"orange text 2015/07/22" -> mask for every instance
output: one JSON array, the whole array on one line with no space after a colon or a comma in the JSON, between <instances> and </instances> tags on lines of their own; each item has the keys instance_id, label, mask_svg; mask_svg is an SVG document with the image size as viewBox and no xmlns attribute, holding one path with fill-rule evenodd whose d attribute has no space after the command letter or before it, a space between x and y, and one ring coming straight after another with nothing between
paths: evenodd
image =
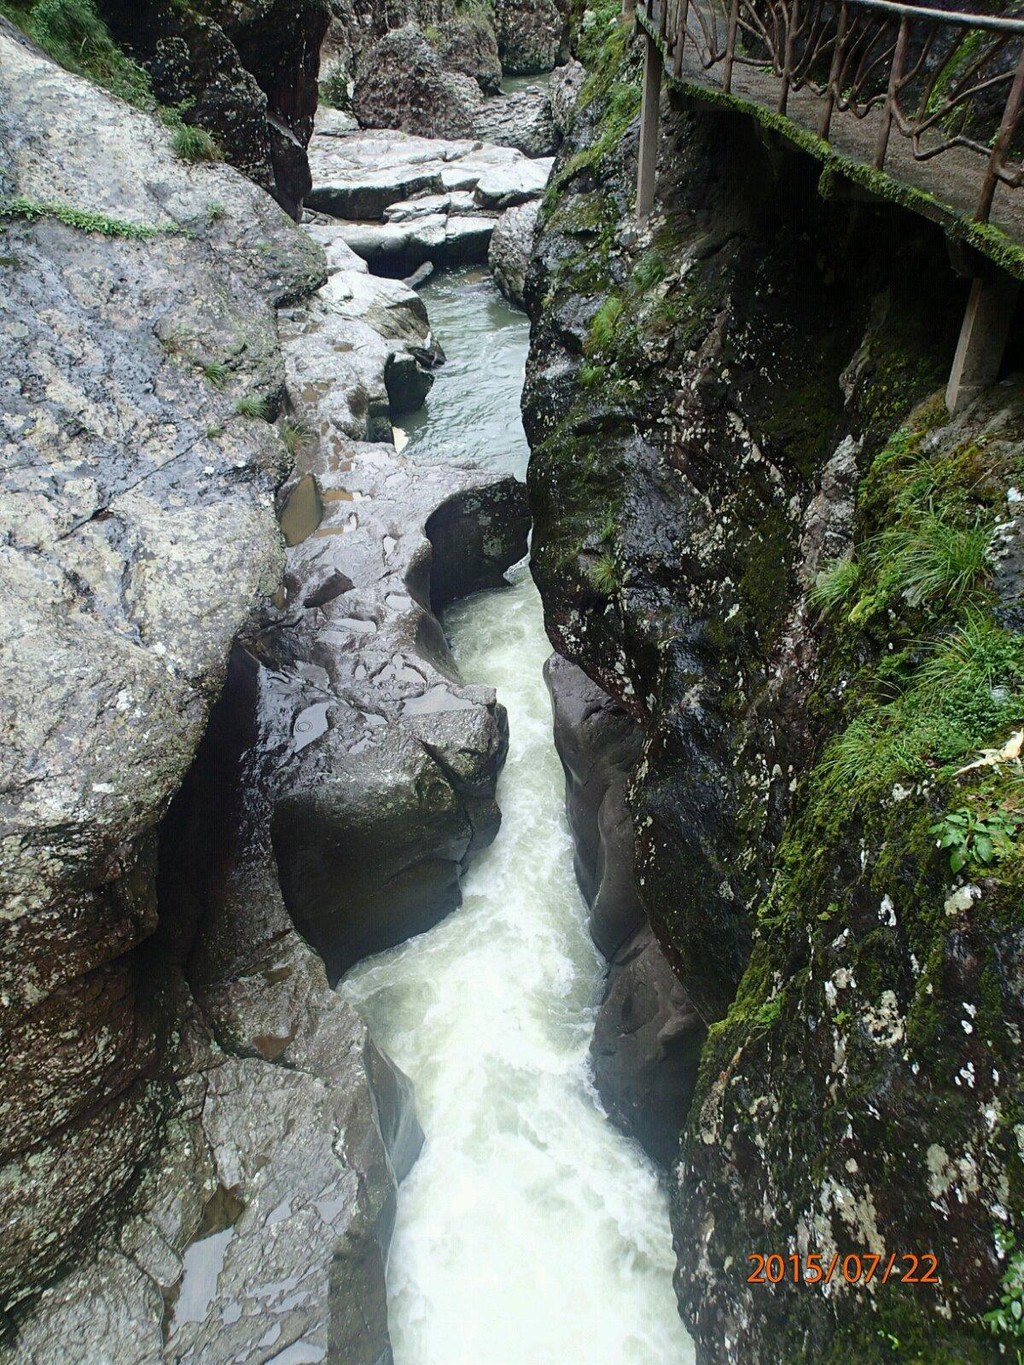
<instances>
[{"instance_id":1,"label":"orange text 2015/07/22","mask_svg":"<svg viewBox=\"0 0 1024 1365\"><path fill-rule=\"evenodd\" d=\"M830 1255L811 1253L803 1255L753 1253L746 1258L753 1265L747 1281L754 1284L779 1284L784 1282L827 1285L839 1281L849 1284L893 1283L939 1285L938 1258L932 1253L892 1253L887 1256L873 1253L850 1253L845 1255L835 1252Z\"/></svg>"}]
</instances>

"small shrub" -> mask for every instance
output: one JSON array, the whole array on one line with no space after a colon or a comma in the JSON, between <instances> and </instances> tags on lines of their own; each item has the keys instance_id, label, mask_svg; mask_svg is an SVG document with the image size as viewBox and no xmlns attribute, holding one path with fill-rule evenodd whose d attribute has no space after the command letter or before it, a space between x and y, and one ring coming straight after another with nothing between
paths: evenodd
<instances>
[{"instance_id":1,"label":"small shrub","mask_svg":"<svg viewBox=\"0 0 1024 1365\"><path fill-rule=\"evenodd\" d=\"M351 95L349 90L348 79L343 66L334 68L319 84L319 99L321 104L346 112L351 112Z\"/></svg>"}]
</instances>

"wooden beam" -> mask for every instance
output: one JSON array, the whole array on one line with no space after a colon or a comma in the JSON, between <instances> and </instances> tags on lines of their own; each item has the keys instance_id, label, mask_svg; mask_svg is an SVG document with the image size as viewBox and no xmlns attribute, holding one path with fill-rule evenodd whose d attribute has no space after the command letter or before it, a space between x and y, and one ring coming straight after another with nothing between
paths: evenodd
<instances>
[{"instance_id":1,"label":"wooden beam","mask_svg":"<svg viewBox=\"0 0 1024 1365\"><path fill-rule=\"evenodd\" d=\"M998 381L1020 289L1020 282L1001 271L993 271L990 275L976 277L973 281L954 361L946 392L946 406L953 415L965 407L986 388Z\"/></svg>"},{"instance_id":2,"label":"wooden beam","mask_svg":"<svg viewBox=\"0 0 1024 1365\"><path fill-rule=\"evenodd\" d=\"M650 216L654 206L657 166L663 57L659 44L644 31L645 61L641 117L637 198L637 217L642 220Z\"/></svg>"}]
</instances>

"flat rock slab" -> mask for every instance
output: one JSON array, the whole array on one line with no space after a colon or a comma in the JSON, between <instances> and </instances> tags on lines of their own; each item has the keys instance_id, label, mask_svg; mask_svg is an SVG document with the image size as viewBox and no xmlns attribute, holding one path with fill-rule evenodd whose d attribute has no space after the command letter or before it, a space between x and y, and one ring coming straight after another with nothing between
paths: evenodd
<instances>
[{"instance_id":1,"label":"flat rock slab","mask_svg":"<svg viewBox=\"0 0 1024 1365\"><path fill-rule=\"evenodd\" d=\"M531 159L515 149L476 141L429 139L398 132L340 132L331 117L317 127L310 150L315 185L307 201L309 207L353 224L345 233L345 242L377 272L394 276L410 274L426 260L440 266L486 262L487 248L497 218L508 208L541 198L553 163L550 159Z\"/></svg>"}]
</instances>

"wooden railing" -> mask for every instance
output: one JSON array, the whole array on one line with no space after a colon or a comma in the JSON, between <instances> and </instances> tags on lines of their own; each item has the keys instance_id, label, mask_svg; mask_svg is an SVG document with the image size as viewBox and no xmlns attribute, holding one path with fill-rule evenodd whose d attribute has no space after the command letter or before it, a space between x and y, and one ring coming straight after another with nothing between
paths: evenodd
<instances>
[{"instance_id":1,"label":"wooden railing","mask_svg":"<svg viewBox=\"0 0 1024 1365\"><path fill-rule=\"evenodd\" d=\"M815 95L816 132L827 142L841 117L870 121L871 150L865 158L877 170L886 170L893 132L906 139L917 161L933 161L958 147L973 155L977 178L974 219L988 223L998 185L1019 189L1024 183L1024 3L1016 5L1018 16L955 12L883 0L638 0L628 3L660 45L669 72L677 77L697 73L727 93L736 93L737 67L750 68L743 97L761 99L785 116L797 91Z\"/></svg>"}]
</instances>

